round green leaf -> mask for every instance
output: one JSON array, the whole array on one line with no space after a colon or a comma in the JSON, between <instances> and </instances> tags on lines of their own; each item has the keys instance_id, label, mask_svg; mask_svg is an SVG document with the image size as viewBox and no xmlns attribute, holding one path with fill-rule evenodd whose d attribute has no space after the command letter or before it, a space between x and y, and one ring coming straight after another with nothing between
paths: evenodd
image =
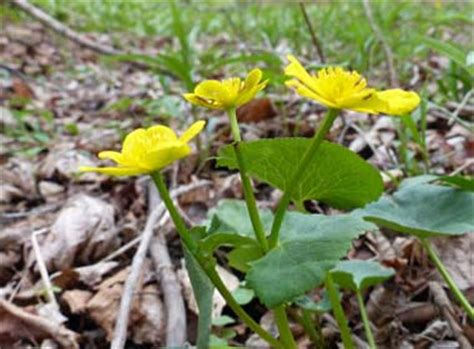
<instances>
[{"instance_id":1,"label":"round green leaf","mask_svg":"<svg viewBox=\"0 0 474 349\"><path fill-rule=\"evenodd\" d=\"M435 236L441 236L458 235L474 231L474 193L469 191L461 190L454 188L421 183L405 184L392 196L386 196L362 209L354 212L355 215L360 215L367 220L399 232L410 234L423 238Z\"/></svg>"},{"instance_id":2,"label":"round green leaf","mask_svg":"<svg viewBox=\"0 0 474 349\"><path fill-rule=\"evenodd\" d=\"M380 283L391 277L395 274L393 269L384 267L377 262L358 260L347 260L345 261L340 261L331 272L334 281L342 287L353 291L360 290L360 291Z\"/></svg>"},{"instance_id":3,"label":"round green leaf","mask_svg":"<svg viewBox=\"0 0 474 349\"><path fill-rule=\"evenodd\" d=\"M288 212L282 225L281 232L281 240L279 245L262 258L251 263L251 268L246 277L247 285L253 288L260 300L270 308L283 303L290 301L323 282L327 271L333 268L341 257L345 256L351 245L352 239L365 231L375 229L375 226L359 218L348 215L329 216L319 215L309 215L296 212Z\"/></svg>"},{"instance_id":4,"label":"round green leaf","mask_svg":"<svg viewBox=\"0 0 474 349\"><path fill-rule=\"evenodd\" d=\"M314 199L328 204L334 207L345 209L360 207L379 198L383 190L383 183L379 171L365 161L356 154L342 146L327 142L323 142L313 160L308 167L293 193L292 199L299 201ZM287 187L298 164L312 140L303 138L279 138L277 139L267 139L248 142L243 142L241 147L248 171L251 175L284 191ZM236 169L237 165L234 152L231 146L226 146L219 151L218 165Z\"/></svg>"}]
</instances>

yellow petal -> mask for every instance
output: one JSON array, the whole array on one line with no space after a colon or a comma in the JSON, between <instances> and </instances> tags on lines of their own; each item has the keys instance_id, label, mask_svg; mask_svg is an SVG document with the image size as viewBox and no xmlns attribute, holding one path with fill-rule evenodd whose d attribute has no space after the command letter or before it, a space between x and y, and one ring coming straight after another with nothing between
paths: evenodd
<instances>
[{"instance_id":1,"label":"yellow petal","mask_svg":"<svg viewBox=\"0 0 474 349\"><path fill-rule=\"evenodd\" d=\"M113 151L103 151L98 154L98 157L103 160L104 159L110 159L119 164L124 164L124 159L123 155L119 152Z\"/></svg>"},{"instance_id":2,"label":"yellow petal","mask_svg":"<svg viewBox=\"0 0 474 349\"><path fill-rule=\"evenodd\" d=\"M247 76L245 80L244 88L247 90L253 89L256 85L257 86L260 81L262 77L262 71L259 69L253 69Z\"/></svg>"},{"instance_id":3,"label":"yellow petal","mask_svg":"<svg viewBox=\"0 0 474 349\"><path fill-rule=\"evenodd\" d=\"M146 136L146 130L141 128L133 131L126 136L124 142L123 141L122 154L127 158L132 158L136 156L145 152L146 148L143 141Z\"/></svg>"},{"instance_id":4,"label":"yellow petal","mask_svg":"<svg viewBox=\"0 0 474 349\"><path fill-rule=\"evenodd\" d=\"M317 101L325 106L330 108L334 108L338 109L339 107L331 101L314 92L314 91L308 88L308 87L297 80L291 80L285 82L285 85L291 88L295 88L296 92L300 95Z\"/></svg>"},{"instance_id":5,"label":"yellow petal","mask_svg":"<svg viewBox=\"0 0 474 349\"><path fill-rule=\"evenodd\" d=\"M386 108L381 109L380 112L390 115L398 116L410 113L412 111L418 106L420 102L420 98L416 92L410 91L405 91L401 89L393 89L389 90L383 91L377 93L377 97L382 100L386 102Z\"/></svg>"},{"instance_id":6,"label":"yellow petal","mask_svg":"<svg viewBox=\"0 0 474 349\"><path fill-rule=\"evenodd\" d=\"M119 176L128 176L139 175L143 174L148 173L148 171L144 169L133 167L80 167L79 170L81 172L95 172L104 174L108 175Z\"/></svg>"},{"instance_id":7,"label":"yellow petal","mask_svg":"<svg viewBox=\"0 0 474 349\"><path fill-rule=\"evenodd\" d=\"M199 97L193 93L186 93L188 94L183 94L183 97L188 101L193 104L204 107L215 109L222 109L219 105L210 103L210 102L204 99Z\"/></svg>"},{"instance_id":8,"label":"yellow petal","mask_svg":"<svg viewBox=\"0 0 474 349\"><path fill-rule=\"evenodd\" d=\"M183 133L179 139L180 142L187 143L199 133L201 132L205 125L205 121L200 120L194 123Z\"/></svg>"},{"instance_id":9,"label":"yellow petal","mask_svg":"<svg viewBox=\"0 0 474 349\"><path fill-rule=\"evenodd\" d=\"M191 152L191 147L185 143L176 142L177 143L161 149L154 151L149 152L147 156L147 167L155 171L159 169L163 168L175 161L185 157Z\"/></svg>"},{"instance_id":10,"label":"yellow petal","mask_svg":"<svg viewBox=\"0 0 474 349\"><path fill-rule=\"evenodd\" d=\"M380 113L382 109L383 110L387 108L387 103L383 100L379 99L377 93L373 93L369 98L364 99L360 99L359 102L355 103L349 108L348 109L363 113L375 114L376 115Z\"/></svg>"},{"instance_id":11,"label":"yellow petal","mask_svg":"<svg viewBox=\"0 0 474 349\"><path fill-rule=\"evenodd\" d=\"M286 75L294 77L310 89L318 93L314 77L311 76L301 64L293 55L288 55L287 58L291 63L286 67L284 71Z\"/></svg>"},{"instance_id":12,"label":"yellow petal","mask_svg":"<svg viewBox=\"0 0 474 349\"><path fill-rule=\"evenodd\" d=\"M198 84L195 89L195 95L202 98L207 99L215 100L221 102L227 100L228 96L228 89L224 86L222 82L215 80L207 80Z\"/></svg>"},{"instance_id":13,"label":"yellow petal","mask_svg":"<svg viewBox=\"0 0 474 349\"><path fill-rule=\"evenodd\" d=\"M173 142L177 140L177 137L175 133L171 128L161 125L158 125L150 127L146 130L146 138L149 144L153 146L160 143Z\"/></svg>"}]
</instances>

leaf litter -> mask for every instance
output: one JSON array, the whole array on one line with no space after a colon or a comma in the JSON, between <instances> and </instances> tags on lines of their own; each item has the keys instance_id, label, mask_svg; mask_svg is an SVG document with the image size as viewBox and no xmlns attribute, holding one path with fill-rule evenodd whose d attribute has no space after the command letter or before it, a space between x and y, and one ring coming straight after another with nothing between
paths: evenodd
<instances>
[{"instance_id":1,"label":"leaf litter","mask_svg":"<svg viewBox=\"0 0 474 349\"><path fill-rule=\"evenodd\" d=\"M157 121L154 109L136 102L159 98L166 93L156 75L127 64L104 65L95 53L58 40L41 25L33 23L8 23L5 32L0 34L0 57L9 67L1 67L0 101L4 104L0 110L1 143L0 224L0 343L18 347L54 343L65 348L78 347L80 338L91 348L103 347L111 339L123 287L134 250L127 250L112 261L102 260L138 235L146 220L143 179L109 180L93 173L77 177L77 165L96 165L92 159L99 150L116 147L126 130ZM410 237L397 235L383 228L381 234L368 235L356 241L348 255L359 259L375 259L397 270L395 279L366 291L368 311L381 348L458 348L449 325L432 303L427 282L439 279L416 241ZM291 98L271 95L271 99L256 100L238 111L246 139L282 136L311 136L322 115L320 107L306 103L291 109ZM333 135L345 134L339 142L388 173L399 172L397 126L390 117L374 118L348 113L346 123L337 123ZM427 148L434 173L448 174L463 167L474 154L469 132L458 124L445 123L438 108L428 111ZM160 289L148 264L141 278L130 316L129 339L131 343L151 346L164 344L165 310ZM183 208L192 219L199 221L221 198L243 198L239 180L235 175L206 163L197 173L200 178L211 179L215 184L213 190L203 189L189 194L180 200ZM435 243L441 257L459 285L474 300L472 234L452 239L440 239ZM39 309L45 305L44 291L30 249L30 233L42 228L49 229L40 242L42 255L55 286L62 313L68 317L68 322L60 324L40 313ZM182 255L178 241L169 224L159 230L166 235L174 265L180 276L189 312L197 313L185 270L181 266ZM177 184L187 184L198 170L198 159L178 165ZM250 306L264 328L275 332L273 317L254 298ZM211 146L211 155L230 139L229 129L224 119L215 124L216 139ZM269 191L265 184L259 184L257 195L263 206L274 207L280 193ZM250 336L237 325L227 326L241 333L234 344L265 345L255 336ZM357 324L359 315L351 295L345 294L342 301L352 323ZM292 328L303 348L311 347L299 323L292 318ZM229 268L221 268L220 272L235 289L239 284L239 274ZM216 292L214 298L214 317L230 313ZM337 341L330 318L323 317L320 324L330 340ZM439 71L448 67L441 57L431 56L433 69ZM182 118L158 120L178 124L186 120L187 112L181 104ZM474 343L474 331L469 323L462 323L469 340ZM287 105L289 114L283 117L279 102ZM411 144L414 158L420 156L419 149ZM145 50L153 51L153 42L146 42ZM472 165L464 168L464 173L472 173ZM24 129L20 135L11 132L16 128ZM385 184L390 191L392 182L386 179ZM455 315L460 319L460 310L454 307ZM414 66L422 72L426 68Z\"/></svg>"}]
</instances>

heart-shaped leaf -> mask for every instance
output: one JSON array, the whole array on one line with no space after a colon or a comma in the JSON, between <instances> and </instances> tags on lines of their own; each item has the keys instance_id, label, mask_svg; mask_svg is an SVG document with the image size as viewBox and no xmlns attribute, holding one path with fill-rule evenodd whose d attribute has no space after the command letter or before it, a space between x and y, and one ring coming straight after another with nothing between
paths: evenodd
<instances>
[{"instance_id":1,"label":"heart-shaped leaf","mask_svg":"<svg viewBox=\"0 0 474 349\"><path fill-rule=\"evenodd\" d=\"M415 182L411 181L402 185L398 191L392 196L386 196L360 210L355 211L353 215L359 215L376 224L400 232L414 235L423 238L435 236L441 236L458 235L474 231L474 193L454 188Z\"/></svg>"},{"instance_id":2,"label":"heart-shaped leaf","mask_svg":"<svg viewBox=\"0 0 474 349\"><path fill-rule=\"evenodd\" d=\"M220 200L217 206L209 211L208 215L209 219L205 223L208 229L208 234L213 234L217 232L223 233L236 234L243 236L255 238L252 225L245 201L239 200L223 199L225 200ZM271 211L267 209L260 209L259 211L262 222L267 233L269 233L273 218L273 215Z\"/></svg>"},{"instance_id":3,"label":"heart-shaped leaf","mask_svg":"<svg viewBox=\"0 0 474 349\"><path fill-rule=\"evenodd\" d=\"M367 288L373 286L382 282L394 275L394 269L384 267L377 262L358 260L339 261L334 269L330 270L334 281L344 288L354 291L362 291Z\"/></svg>"},{"instance_id":4,"label":"heart-shaped leaf","mask_svg":"<svg viewBox=\"0 0 474 349\"><path fill-rule=\"evenodd\" d=\"M323 142L314 158L308 166L292 195L292 199L299 201L314 199L328 204L334 207L345 209L360 207L379 198L383 190L383 183L379 172L356 154L342 146L327 142ZM286 189L298 164L312 140L303 138L279 138L247 142L243 142L241 147L248 171L253 176L282 190ZM234 152L231 146L226 146L219 151L218 165L236 169L237 165Z\"/></svg>"},{"instance_id":5,"label":"heart-shaped leaf","mask_svg":"<svg viewBox=\"0 0 474 349\"><path fill-rule=\"evenodd\" d=\"M199 241L200 248L206 252L211 253L219 247L224 245L235 247L227 256L230 266L245 273L250 267L248 263L263 256L262 250L255 239L251 222L245 202L240 200L221 200L215 208L209 211L208 215L209 219L204 223L207 227L207 235ZM274 216L270 210L259 210L259 214L268 233Z\"/></svg>"},{"instance_id":6,"label":"heart-shaped leaf","mask_svg":"<svg viewBox=\"0 0 474 349\"><path fill-rule=\"evenodd\" d=\"M290 301L323 282L327 271L333 268L341 257L345 256L351 245L352 239L365 231L375 229L375 226L359 218L348 215L329 216L319 215L309 215L296 212L288 212L282 225L280 244L261 259L251 263L251 268L247 275L247 285L253 288L261 301L271 308L282 303Z\"/></svg>"}]
</instances>

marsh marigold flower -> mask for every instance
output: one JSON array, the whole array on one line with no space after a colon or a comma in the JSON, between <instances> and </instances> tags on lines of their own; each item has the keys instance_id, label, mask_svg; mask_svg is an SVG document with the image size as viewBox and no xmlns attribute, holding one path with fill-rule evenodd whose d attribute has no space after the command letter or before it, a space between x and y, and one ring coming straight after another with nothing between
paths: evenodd
<instances>
[{"instance_id":1,"label":"marsh marigold flower","mask_svg":"<svg viewBox=\"0 0 474 349\"><path fill-rule=\"evenodd\" d=\"M260 91L265 88L268 80L262 81L262 72L258 69L253 69L243 81L239 78L230 78L222 81L214 80L206 80L198 84L195 88L194 93L188 93L183 95L186 100L196 105L214 109L226 110L232 108L236 108L251 101L256 95Z\"/></svg>"},{"instance_id":2,"label":"marsh marigold flower","mask_svg":"<svg viewBox=\"0 0 474 349\"><path fill-rule=\"evenodd\" d=\"M312 99L324 105L329 108L354 110L355 111L373 114L403 115L408 113L415 109L420 103L420 98L415 92L407 91L400 89L393 89L382 91L378 91L372 88L367 87L367 83L365 79L355 71L347 71L339 67L332 67L321 69L314 75L310 75L294 56L290 55L288 57L290 63L285 69L285 74L294 78L286 82L286 85L296 90L296 92L302 96Z\"/></svg>"},{"instance_id":3,"label":"marsh marigold flower","mask_svg":"<svg viewBox=\"0 0 474 349\"><path fill-rule=\"evenodd\" d=\"M119 176L148 174L159 170L177 160L187 156L191 152L191 148L187 143L193 138L204 128L205 121L197 121L178 138L174 131L168 127L160 125L154 126L147 129L136 129L126 136L121 152L111 151L103 151L98 154L100 159L110 159L117 163L117 167L81 167L79 171L86 172L97 172L105 174Z\"/></svg>"}]
</instances>

